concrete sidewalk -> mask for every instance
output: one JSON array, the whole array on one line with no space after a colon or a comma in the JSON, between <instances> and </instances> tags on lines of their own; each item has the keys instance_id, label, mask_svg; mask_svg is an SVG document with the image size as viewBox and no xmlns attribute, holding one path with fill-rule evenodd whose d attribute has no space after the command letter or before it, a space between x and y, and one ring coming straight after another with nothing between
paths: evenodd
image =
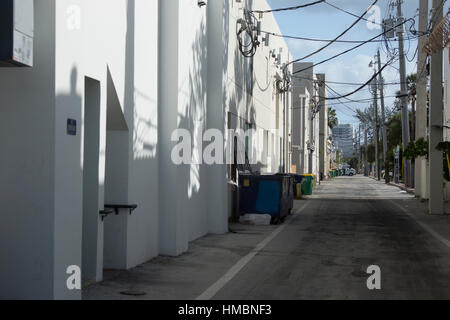
<instances>
[{"instance_id":1,"label":"concrete sidewalk","mask_svg":"<svg viewBox=\"0 0 450 320\"><path fill-rule=\"evenodd\" d=\"M255 226L232 224L229 233L225 235L208 235L191 243L188 252L178 257L158 257L145 264L128 271L115 271L106 272L106 277L103 282L89 286L83 292L83 299L90 300L126 300L130 299L157 300L193 300L201 294L243 257L253 250L258 244L275 230L279 226ZM124 291L141 291L146 295L138 296L128 296L120 293Z\"/></svg>"}]
</instances>

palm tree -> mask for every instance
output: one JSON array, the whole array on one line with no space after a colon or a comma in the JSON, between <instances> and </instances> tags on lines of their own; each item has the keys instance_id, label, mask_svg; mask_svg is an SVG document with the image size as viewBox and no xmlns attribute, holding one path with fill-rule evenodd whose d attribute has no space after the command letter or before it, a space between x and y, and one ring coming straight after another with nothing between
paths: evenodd
<instances>
[{"instance_id":1,"label":"palm tree","mask_svg":"<svg viewBox=\"0 0 450 320\"><path fill-rule=\"evenodd\" d=\"M357 108L355 117L360 121L360 123L364 124L369 127L373 127L374 119L374 108L371 104L371 106L363 110L358 109Z\"/></svg>"},{"instance_id":2,"label":"palm tree","mask_svg":"<svg viewBox=\"0 0 450 320\"><path fill-rule=\"evenodd\" d=\"M336 110L330 107L328 111L328 126L332 129L337 126L339 122L337 117Z\"/></svg>"}]
</instances>

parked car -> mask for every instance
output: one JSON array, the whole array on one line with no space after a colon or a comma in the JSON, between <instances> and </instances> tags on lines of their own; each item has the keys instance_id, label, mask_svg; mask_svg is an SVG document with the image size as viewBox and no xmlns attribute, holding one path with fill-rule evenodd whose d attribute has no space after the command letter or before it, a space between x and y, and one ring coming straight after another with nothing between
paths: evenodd
<instances>
[{"instance_id":1,"label":"parked car","mask_svg":"<svg viewBox=\"0 0 450 320\"><path fill-rule=\"evenodd\" d=\"M345 175L348 176L352 176L356 175L356 170L352 168L349 168L345 170Z\"/></svg>"}]
</instances>

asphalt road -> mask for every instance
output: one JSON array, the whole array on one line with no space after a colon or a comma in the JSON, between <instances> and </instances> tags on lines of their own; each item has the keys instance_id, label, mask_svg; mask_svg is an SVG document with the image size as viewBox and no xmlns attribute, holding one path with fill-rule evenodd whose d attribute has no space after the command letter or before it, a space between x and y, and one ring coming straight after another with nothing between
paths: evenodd
<instances>
[{"instance_id":1,"label":"asphalt road","mask_svg":"<svg viewBox=\"0 0 450 320\"><path fill-rule=\"evenodd\" d=\"M442 237L425 223L417 222L413 214L415 201L411 196L401 193L398 189L361 176L356 177L344 177L323 184L315 190L315 195L307 200L296 202L296 215L289 219L280 231L249 257L239 262L237 266L208 290L200 297L225 300L230 299L381 299L450 299L450 233ZM381 290L369 290L367 286L368 275L367 268L373 265L379 266L381 273Z\"/></svg>"},{"instance_id":2,"label":"asphalt road","mask_svg":"<svg viewBox=\"0 0 450 320\"><path fill-rule=\"evenodd\" d=\"M208 235L190 243L190 251L178 257L158 257L134 269L107 275L104 282L87 287L83 293L84 299L194 300L219 299L223 300L371 299L450 299L450 216L430 216L426 214L426 204L402 192L398 188L364 177L341 177L322 184L314 189L314 195L305 200L296 201L294 214L279 226L252 226L236 224L230 225L233 232L222 235ZM369 290L367 286L368 275L367 268L376 265L381 269L381 290ZM123 294L129 290L143 292L138 296Z\"/></svg>"}]
</instances>

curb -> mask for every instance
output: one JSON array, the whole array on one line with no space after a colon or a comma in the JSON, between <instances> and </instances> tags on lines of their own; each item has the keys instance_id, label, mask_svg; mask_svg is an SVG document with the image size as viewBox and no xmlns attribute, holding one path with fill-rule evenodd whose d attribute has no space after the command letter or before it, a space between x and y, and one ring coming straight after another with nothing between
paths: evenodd
<instances>
[{"instance_id":1,"label":"curb","mask_svg":"<svg viewBox=\"0 0 450 320\"><path fill-rule=\"evenodd\" d=\"M391 182L387 184L389 185L400 188L402 190L407 192L412 195L415 195L415 189L407 188L406 186L393 183L394 182Z\"/></svg>"}]
</instances>

